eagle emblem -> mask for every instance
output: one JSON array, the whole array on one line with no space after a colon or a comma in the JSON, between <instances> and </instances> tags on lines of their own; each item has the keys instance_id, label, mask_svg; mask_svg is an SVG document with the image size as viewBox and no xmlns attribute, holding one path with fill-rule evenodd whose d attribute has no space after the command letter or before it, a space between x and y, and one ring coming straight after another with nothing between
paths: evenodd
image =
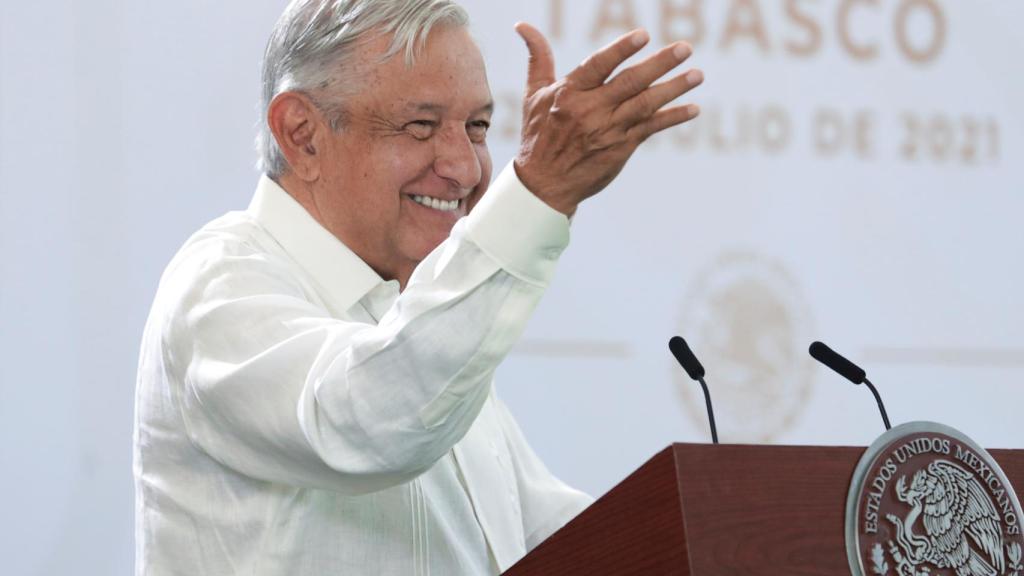
<instances>
[{"instance_id":1,"label":"eagle emblem","mask_svg":"<svg viewBox=\"0 0 1024 576\"><path fill-rule=\"evenodd\" d=\"M892 514L885 515L895 529L895 542L889 541L890 551L896 564L896 572L902 576L918 576L931 573L929 568L946 569L957 576L999 576L1005 574L1007 565L1000 517L993 502L975 476L960 466L947 460L935 460L914 474L909 486L906 485L906 476L901 476L896 483L895 492L898 500L910 506L910 511L902 518ZM924 529L922 534L918 527L918 522Z\"/></svg>"},{"instance_id":2,"label":"eagle emblem","mask_svg":"<svg viewBox=\"0 0 1024 576\"><path fill-rule=\"evenodd\" d=\"M992 456L964 434L948 426L932 422L908 422L895 427L881 435L864 453L854 472L847 500L847 554L852 576L1024 576L1024 515L1012 485Z\"/></svg>"}]
</instances>

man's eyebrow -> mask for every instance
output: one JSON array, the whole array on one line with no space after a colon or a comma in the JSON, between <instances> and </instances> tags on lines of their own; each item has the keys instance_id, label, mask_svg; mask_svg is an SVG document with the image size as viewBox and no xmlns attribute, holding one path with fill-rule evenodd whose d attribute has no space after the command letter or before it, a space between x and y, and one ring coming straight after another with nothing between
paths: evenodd
<instances>
[{"instance_id":1,"label":"man's eyebrow","mask_svg":"<svg viewBox=\"0 0 1024 576\"><path fill-rule=\"evenodd\" d=\"M412 102L407 105L407 108L419 112L425 112L440 113L444 112L447 108L445 105L431 102ZM493 113L495 105L493 100L489 100L486 104L473 111L474 114L485 113Z\"/></svg>"}]
</instances>

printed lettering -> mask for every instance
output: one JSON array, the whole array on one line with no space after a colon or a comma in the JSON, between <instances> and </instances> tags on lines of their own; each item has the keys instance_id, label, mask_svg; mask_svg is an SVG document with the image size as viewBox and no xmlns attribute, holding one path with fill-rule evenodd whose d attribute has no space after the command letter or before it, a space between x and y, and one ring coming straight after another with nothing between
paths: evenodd
<instances>
[{"instance_id":1,"label":"printed lettering","mask_svg":"<svg viewBox=\"0 0 1024 576\"><path fill-rule=\"evenodd\" d=\"M720 44L720 49L727 52L737 38L746 37L754 41L763 52L768 52L770 48L764 21L758 3L754 0L733 0L726 19L726 26Z\"/></svg>"},{"instance_id":2,"label":"printed lettering","mask_svg":"<svg viewBox=\"0 0 1024 576\"><path fill-rule=\"evenodd\" d=\"M666 44L680 40L684 40L695 46L701 43L705 36L705 30L702 0L691 0L681 3L677 0L662 0L660 6L660 26L662 42ZM687 27L685 32L679 32L675 25L680 22L685 23Z\"/></svg>"}]
</instances>

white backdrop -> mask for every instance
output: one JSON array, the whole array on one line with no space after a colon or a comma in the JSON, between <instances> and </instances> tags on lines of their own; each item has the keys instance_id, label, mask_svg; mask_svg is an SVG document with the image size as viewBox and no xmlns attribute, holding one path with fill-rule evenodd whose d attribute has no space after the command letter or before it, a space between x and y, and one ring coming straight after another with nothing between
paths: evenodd
<instances>
[{"instance_id":1,"label":"white backdrop","mask_svg":"<svg viewBox=\"0 0 1024 576\"><path fill-rule=\"evenodd\" d=\"M709 371L723 441L867 445L882 429L870 395L807 360L806 345L821 338L866 367L885 398L894 423L925 418L948 422L990 447L1024 447L1024 428L1019 423L1024 356L1022 245L1024 94L1018 25L1024 18L1024 4L1007 0L535 0L518 3L465 1L483 47L499 109L491 146L497 165L514 154L518 98L525 75L525 51L511 29L516 20L530 20L552 36L561 72L632 25L648 27L657 45L680 38L692 40L708 81L694 97L705 112L693 125L650 141L611 188L582 208L573 226L573 243L523 342L499 372L499 389L542 456L565 479L597 496L669 442L707 439L702 399L668 354L666 341L677 332L687 337ZM0 2L0 393L0 493L7 495L0 539L5 575L130 574L132 562L131 424L136 355L142 326L162 267L192 230L227 210L245 207L256 180L252 151L261 49L284 0L142 2L125 0L18 2Z\"/></svg>"}]
</instances>

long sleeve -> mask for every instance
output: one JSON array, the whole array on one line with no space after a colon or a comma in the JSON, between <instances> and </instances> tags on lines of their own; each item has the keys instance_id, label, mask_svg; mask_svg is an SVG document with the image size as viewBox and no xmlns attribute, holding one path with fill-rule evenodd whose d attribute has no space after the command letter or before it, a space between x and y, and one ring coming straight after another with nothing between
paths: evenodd
<instances>
[{"instance_id":1,"label":"long sleeve","mask_svg":"<svg viewBox=\"0 0 1024 576\"><path fill-rule=\"evenodd\" d=\"M557 258L568 243L568 221L526 190L508 167L469 216L458 222L450 237L417 268L406 289L376 325L341 317L311 295L310 285L287 258L214 227L194 237L165 276L160 290L169 292L166 321L160 331L163 366L192 442L217 461L249 477L298 486L324 488L351 494L369 493L406 482L429 468L459 441L474 421L488 395L492 373L516 341L551 278Z\"/></svg>"}]
</instances>

